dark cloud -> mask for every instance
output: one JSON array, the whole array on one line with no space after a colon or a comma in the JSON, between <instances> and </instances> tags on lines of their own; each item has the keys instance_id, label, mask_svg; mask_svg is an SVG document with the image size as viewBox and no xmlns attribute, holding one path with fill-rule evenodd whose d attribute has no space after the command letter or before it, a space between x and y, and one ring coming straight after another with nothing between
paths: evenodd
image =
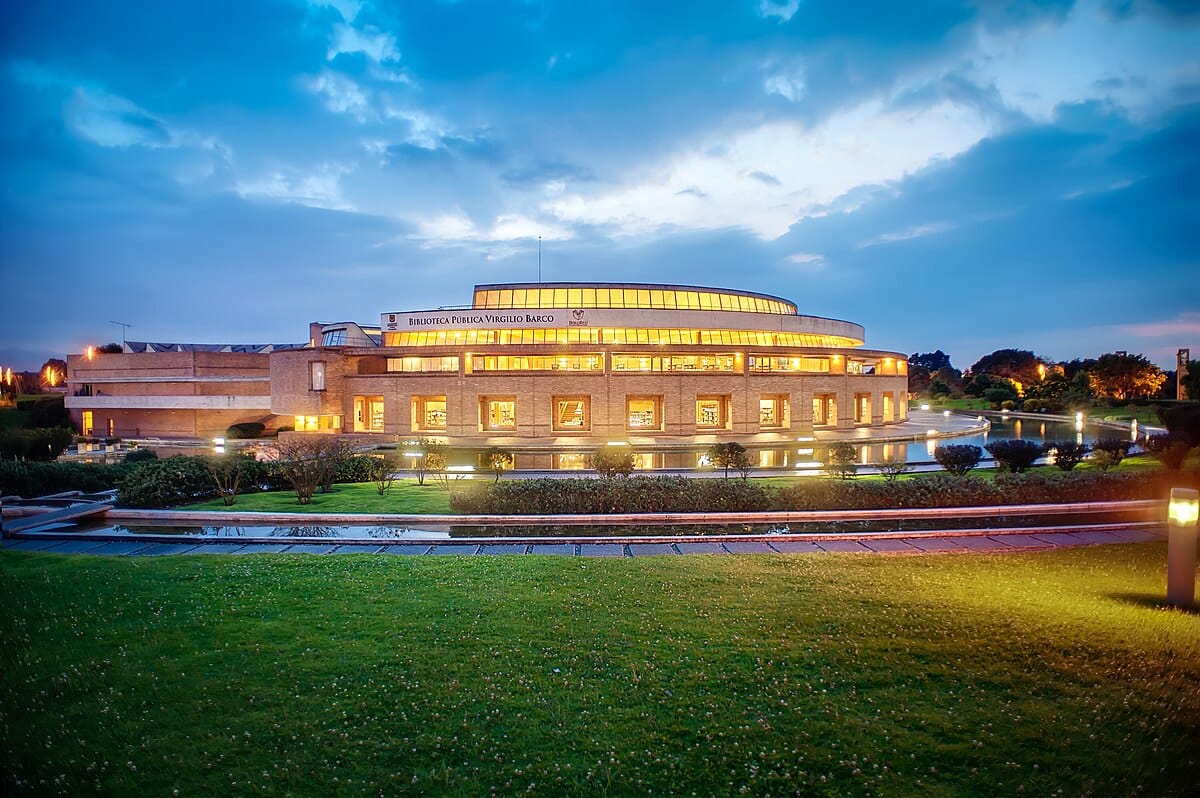
<instances>
[{"instance_id":1,"label":"dark cloud","mask_svg":"<svg viewBox=\"0 0 1200 798\"><path fill-rule=\"evenodd\" d=\"M753 170L745 176L770 186L778 186L782 185L781 181L773 175L760 170Z\"/></svg>"}]
</instances>

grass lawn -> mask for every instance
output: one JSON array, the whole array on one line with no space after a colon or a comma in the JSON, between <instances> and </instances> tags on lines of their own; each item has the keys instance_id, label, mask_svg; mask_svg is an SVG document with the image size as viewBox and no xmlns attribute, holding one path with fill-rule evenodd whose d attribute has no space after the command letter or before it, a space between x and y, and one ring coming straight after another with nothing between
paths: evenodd
<instances>
[{"instance_id":1,"label":"grass lawn","mask_svg":"<svg viewBox=\"0 0 1200 798\"><path fill-rule=\"evenodd\" d=\"M1193 795L1200 758L1200 615L1161 609L1165 546L1152 543L1032 554L919 556L671 557L612 561L550 557L208 556L121 559L0 552L0 718L0 777L4 794L509 795L779 794L920 796Z\"/></svg>"},{"instance_id":2,"label":"grass lawn","mask_svg":"<svg viewBox=\"0 0 1200 798\"><path fill-rule=\"evenodd\" d=\"M449 494L427 477L425 486L418 485L415 479L396 480L387 496L379 496L375 482L335 485L331 493L314 495L310 505L298 504L294 490L239 495L234 506L226 507L221 499L215 499L179 508L187 510L219 510L267 512L405 514L449 514Z\"/></svg>"}]
</instances>

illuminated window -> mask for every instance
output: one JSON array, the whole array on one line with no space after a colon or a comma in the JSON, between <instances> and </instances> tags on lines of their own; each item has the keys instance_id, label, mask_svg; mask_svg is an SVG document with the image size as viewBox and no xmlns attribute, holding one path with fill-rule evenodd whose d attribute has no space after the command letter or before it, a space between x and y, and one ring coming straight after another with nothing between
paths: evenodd
<instances>
[{"instance_id":1,"label":"illuminated window","mask_svg":"<svg viewBox=\"0 0 1200 798\"><path fill-rule=\"evenodd\" d=\"M758 453L758 464L760 468L778 468L787 466L789 453L787 450L760 450Z\"/></svg>"},{"instance_id":2,"label":"illuminated window","mask_svg":"<svg viewBox=\"0 0 1200 798\"><path fill-rule=\"evenodd\" d=\"M590 396L557 396L552 399L553 409L553 430L558 431L585 431L590 429Z\"/></svg>"},{"instance_id":3,"label":"illuminated window","mask_svg":"<svg viewBox=\"0 0 1200 798\"><path fill-rule=\"evenodd\" d=\"M866 424L871 422L871 398L870 394L859 393L854 395L854 419L855 423Z\"/></svg>"},{"instance_id":4,"label":"illuminated window","mask_svg":"<svg viewBox=\"0 0 1200 798\"><path fill-rule=\"evenodd\" d=\"M729 410L730 398L727 394L722 396L698 396L696 402L696 423L697 429L713 430L718 429L727 429L729 425Z\"/></svg>"},{"instance_id":5,"label":"illuminated window","mask_svg":"<svg viewBox=\"0 0 1200 798\"><path fill-rule=\"evenodd\" d=\"M538 329L430 331L412 332L389 332L384 334L384 347L420 347L487 344L518 345L537 343L577 343L630 344L666 341L683 344L809 347L848 347L862 345L861 340L831 335L733 330L655 330L653 340L648 330L639 328L544 328ZM804 370L827 371L820 358L812 358L812 365L801 365ZM862 362L851 366L851 373L862 373ZM621 292L614 289L613 294L619 297Z\"/></svg>"},{"instance_id":6,"label":"illuminated window","mask_svg":"<svg viewBox=\"0 0 1200 798\"><path fill-rule=\"evenodd\" d=\"M481 427L485 430L509 431L516 429L515 398L510 396L506 397L492 397L484 396L480 400Z\"/></svg>"},{"instance_id":7,"label":"illuminated window","mask_svg":"<svg viewBox=\"0 0 1200 798\"><path fill-rule=\"evenodd\" d=\"M637 470L651 470L662 467L662 461L663 457L662 453L646 452L635 452L633 455L633 468Z\"/></svg>"},{"instance_id":8,"label":"illuminated window","mask_svg":"<svg viewBox=\"0 0 1200 798\"><path fill-rule=\"evenodd\" d=\"M830 358L824 357L801 356L795 357L784 357L757 355L749 355L750 371L763 373L772 372L814 372L821 373L830 372Z\"/></svg>"},{"instance_id":9,"label":"illuminated window","mask_svg":"<svg viewBox=\"0 0 1200 798\"><path fill-rule=\"evenodd\" d=\"M91 436L93 433L93 426L94 422L93 417L93 411L85 411L82 412L81 425L81 434L85 436Z\"/></svg>"},{"instance_id":10,"label":"illuminated window","mask_svg":"<svg viewBox=\"0 0 1200 798\"><path fill-rule=\"evenodd\" d=\"M447 404L445 395L435 395L431 396L413 396L412 401L412 428L413 432L426 431L444 431L447 427Z\"/></svg>"},{"instance_id":11,"label":"illuminated window","mask_svg":"<svg viewBox=\"0 0 1200 798\"><path fill-rule=\"evenodd\" d=\"M847 365L846 370L848 374L860 374L864 373L864 362L860 360L854 360L852 359L847 361Z\"/></svg>"},{"instance_id":12,"label":"illuminated window","mask_svg":"<svg viewBox=\"0 0 1200 798\"><path fill-rule=\"evenodd\" d=\"M580 371L597 372L603 370L603 353L590 353L577 355L570 354L552 355L499 355L479 354L472 356L471 367L473 372L492 371Z\"/></svg>"},{"instance_id":13,"label":"illuminated window","mask_svg":"<svg viewBox=\"0 0 1200 798\"><path fill-rule=\"evenodd\" d=\"M819 394L813 396L813 426L837 426L837 411L836 394Z\"/></svg>"},{"instance_id":14,"label":"illuminated window","mask_svg":"<svg viewBox=\"0 0 1200 798\"><path fill-rule=\"evenodd\" d=\"M346 329L339 329L325 332L322 338L322 346L343 346L346 342Z\"/></svg>"},{"instance_id":15,"label":"illuminated window","mask_svg":"<svg viewBox=\"0 0 1200 798\"><path fill-rule=\"evenodd\" d=\"M627 409L627 429L637 431L662 430L662 396L629 396L626 401Z\"/></svg>"},{"instance_id":16,"label":"illuminated window","mask_svg":"<svg viewBox=\"0 0 1200 798\"><path fill-rule=\"evenodd\" d=\"M107 436L112 438L115 434L115 419L110 416L107 420Z\"/></svg>"},{"instance_id":17,"label":"illuminated window","mask_svg":"<svg viewBox=\"0 0 1200 798\"><path fill-rule=\"evenodd\" d=\"M310 390L317 391L324 391L326 388L326 363L321 361L310 362Z\"/></svg>"},{"instance_id":18,"label":"illuminated window","mask_svg":"<svg viewBox=\"0 0 1200 798\"><path fill-rule=\"evenodd\" d=\"M562 470L581 470L587 468L587 455L580 453L561 453L555 455L555 468Z\"/></svg>"},{"instance_id":19,"label":"illuminated window","mask_svg":"<svg viewBox=\"0 0 1200 798\"><path fill-rule=\"evenodd\" d=\"M764 396L760 397L760 427L764 429L774 429L785 428L789 425L787 397L782 395Z\"/></svg>"},{"instance_id":20,"label":"illuminated window","mask_svg":"<svg viewBox=\"0 0 1200 798\"><path fill-rule=\"evenodd\" d=\"M436 357L408 356L404 357L387 359L387 371L403 373L418 372L458 372L459 363L458 356Z\"/></svg>"},{"instance_id":21,"label":"illuminated window","mask_svg":"<svg viewBox=\"0 0 1200 798\"><path fill-rule=\"evenodd\" d=\"M724 353L697 355L659 355L651 353L626 353L612 355L612 367L614 371L631 372L696 371L734 373L736 369L736 356L732 353Z\"/></svg>"},{"instance_id":22,"label":"illuminated window","mask_svg":"<svg viewBox=\"0 0 1200 798\"><path fill-rule=\"evenodd\" d=\"M884 423L894 421L894 401L893 394L885 392L882 396L882 419Z\"/></svg>"},{"instance_id":23,"label":"illuminated window","mask_svg":"<svg viewBox=\"0 0 1200 798\"><path fill-rule=\"evenodd\" d=\"M354 432L384 432L384 400L382 396L354 396Z\"/></svg>"},{"instance_id":24,"label":"illuminated window","mask_svg":"<svg viewBox=\"0 0 1200 798\"><path fill-rule=\"evenodd\" d=\"M326 415L314 416L295 415L293 428L297 431L312 432L326 431L331 432L340 430L342 418L340 415Z\"/></svg>"}]
</instances>

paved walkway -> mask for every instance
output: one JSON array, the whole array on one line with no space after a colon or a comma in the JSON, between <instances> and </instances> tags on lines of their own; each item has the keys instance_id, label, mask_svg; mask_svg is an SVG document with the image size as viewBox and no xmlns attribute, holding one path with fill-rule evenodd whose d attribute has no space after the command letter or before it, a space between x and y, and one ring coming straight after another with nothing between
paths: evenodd
<instances>
[{"instance_id":1,"label":"paved walkway","mask_svg":"<svg viewBox=\"0 0 1200 798\"><path fill-rule=\"evenodd\" d=\"M867 554L978 553L1060 549L1085 546L1165 540L1165 530L1160 526L1129 525L1125 528L1105 527L1067 531L1007 532L1001 531L942 534L858 534L807 536L782 536L768 540L729 536L701 539L622 542L528 542L488 539L475 542L466 539L432 542L377 543L358 541L241 541L218 538L170 542L159 539L137 539L121 540L75 537L31 535L3 540L2 549L52 553L118 556L154 556L190 554L228 554L239 555L273 553L310 554L366 554L475 556L480 555L550 555L592 557L634 557L699 554L712 555L860 553Z\"/></svg>"}]
</instances>

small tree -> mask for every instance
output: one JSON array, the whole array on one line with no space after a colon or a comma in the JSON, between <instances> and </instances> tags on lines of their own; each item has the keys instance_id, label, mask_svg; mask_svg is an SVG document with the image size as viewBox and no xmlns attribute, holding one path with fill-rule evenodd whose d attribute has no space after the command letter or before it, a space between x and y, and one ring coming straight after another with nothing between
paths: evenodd
<instances>
[{"instance_id":1,"label":"small tree","mask_svg":"<svg viewBox=\"0 0 1200 798\"><path fill-rule=\"evenodd\" d=\"M218 496L222 499L225 506L231 506L235 504L242 480L251 459L241 454L227 453L229 454L208 456L201 458L205 469L215 484Z\"/></svg>"},{"instance_id":2,"label":"small tree","mask_svg":"<svg viewBox=\"0 0 1200 798\"><path fill-rule=\"evenodd\" d=\"M312 434L308 435L294 435L280 441L276 447L278 458L277 468L283 477L295 489L299 504L310 504L316 489L332 484L339 462L353 454L353 447L349 442L332 435Z\"/></svg>"},{"instance_id":3,"label":"small tree","mask_svg":"<svg viewBox=\"0 0 1200 798\"><path fill-rule=\"evenodd\" d=\"M895 482L899 476L905 473L908 469L908 463L903 459L898 457L894 457L874 464L887 483Z\"/></svg>"},{"instance_id":4,"label":"small tree","mask_svg":"<svg viewBox=\"0 0 1200 798\"><path fill-rule=\"evenodd\" d=\"M1070 471L1083 460L1091 449L1089 445L1072 441L1058 441L1047 446L1054 451L1055 466L1064 471Z\"/></svg>"},{"instance_id":5,"label":"small tree","mask_svg":"<svg viewBox=\"0 0 1200 798\"><path fill-rule=\"evenodd\" d=\"M486 451L483 456L483 460L486 467L493 471L495 477L494 482L498 482L504 471L512 469L514 464L514 457L511 451L499 446L493 446Z\"/></svg>"},{"instance_id":6,"label":"small tree","mask_svg":"<svg viewBox=\"0 0 1200 798\"><path fill-rule=\"evenodd\" d=\"M1124 438L1110 437L1103 437L1094 444L1091 462L1097 467L1105 471L1120 464L1127 455L1132 446L1132 442Z\"/></svg>"},{"instance_id":7,"label":"small tree","mask_svg":"<svg viewBox=\"0 0 1200 798\"><path fill-rule=\"evenodd\" d=\"M419 485L424 486L426 474L436 474L444 472L447 464L446 457L446 446L432 439L422 438L416 441L409 441L402 444L405 448L404 455L410 459L411 468L416 475Z\"/></svg>"},{"instance_id":8,"label":"small tree","mask_svg":"<svg viewBox=\"0 0 1200 798\"><path fill-rule=\"evenodd\" d=\"M965 475L977 466L982 454L982 450L979 446L963 444L936 446L934 453L934 457L937 463L950 474L960 477Z\"/></svg>"},{"instance_id":9,"label":"small tree","mask_svg":"<svg viewBox=\"0 0 1200 798\"><path fill-rule=\"evenodd\" d=\"M1000 465L1002 469L1014 473L1020 473L1029 469L1044 452L1044 448L1042 444L1031 441L1018 439L994 441L984 447Z\"/></svg>"},{"instance_id":10,"label":"small tree","mask_svg":"<svg viewBox=\"0 0 1200 798\"><path fill-rule=\"evenodd\" d=\"M857 473L857 451L853 444L846 442L837 442L829 445L826 450L825 461L825 469L827 473L840 479L848 480L854 478Z\"/></svg>"},{"instance_id":11,"label":"small tree","mask_svg":"<svg viewBox=\"0 0 1200 798\"><path fill-rule=\"evenodd\" d=\"M386 451L372 458L371 470L372 478L376 485L377 492L381 496L386 496L392 487L397 476L395 451Z\"/></svg>"},{"instance_id":12,"label":"small tree","mask_svg":"<svg viewBox=\"0 0 1200 798\"><path fill-rule=\"evenodd\" d=\"M629 475L634 467L634 455L629 447L621 446L605 446L593 453L591 457L593 467L602 479L612 479L619 476L624 477Z\"/></svg>"},{"instance_id":13,"label":"small tree","mask_svg":"<svg viewBox=\"0 0 1200 798\"><path fill-rule=\"evenodd\" d=\"M741 444L734 442L713 444L706 452L715 467L724 469L724 477L728 479L730 468L738 471L744 479L748 477L749 472L753 466L748 452Z\"/></svg>"}]
</instances>

